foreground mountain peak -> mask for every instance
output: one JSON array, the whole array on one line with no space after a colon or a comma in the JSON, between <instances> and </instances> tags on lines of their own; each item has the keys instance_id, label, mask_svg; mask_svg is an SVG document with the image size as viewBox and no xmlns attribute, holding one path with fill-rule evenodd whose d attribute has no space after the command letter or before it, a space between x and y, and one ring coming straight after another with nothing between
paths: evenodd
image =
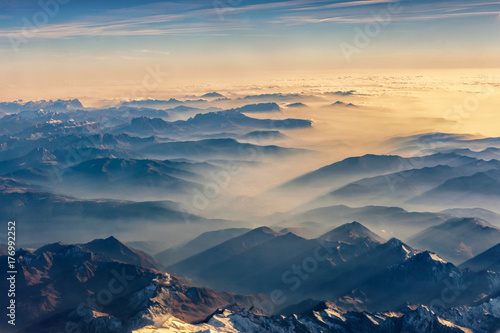
<instances>
[{"instance_id":1,"label":"foreground mountain peak","mask_svg":"<svg viewBox=\"0 0 500 333\"><path fill-rule=\"evenodd\" d=\"M416 251L411 247L404 243L400 240L396 238L391 238L390 240L379 246L381 247L391 249L396 249L402 251L406 253L408 258L412 256L417 253L419 252L417 251Z\"/></svg>"},{"instance_id":2,"label":"foreground mountain peak","mask_svg":"<svg viewBox=\"0 0 500 333\"><path fill-rule=\"evenodd\" d=\"M375 242L379 243L383 243L385 240L358 222L354 221L355 222L345 224L338 227L322 235L320 238L330 241L335 242L340 242L349 243L356 242L360 239L368 238Z\"/></svg>"},{"instance_id":3,"label":"foreground mountain peak","mask_svg":"<svg viewBox=\"0 0 500 333\"><path fill-rule=\"evenodd\" d=\"M124 262L147 268L158 269L157 265L152 257L141 251L130 247L113 236L111 236L105 239L96 239L88 243L79 245L83 248L97 254L103 255L113 260Z\"/></svg>"},{"instance_id":4,"label":"foreground mountain peak","mask_svg":"<svg viewBox=\"0 0 500 333\"><path fill-rule=\"evenodd\" d=\"M279 234L281 233L277 232L266 226L261 226L263 227L259 227L252 230L247 233L248 235L255 234L269 234L277 236L281 235Z\"/></svg>"},{"instance_id":5,"label":"foreground mountain peak","mask_svg":"<svg viewBox=\"0 0 500 333\"><path fill-rule=\"evenodd\" d=\"M428 251L424 251L415 255L413 258L414 261L424 261L437 263L445 265L449 263L443 259L438 255L432 252Z\"/></svg>"},{"instance_id":6,"label":"foreground mountain peak","mask_svg":"<svg viewBox=\"0 0 500 333\"><path fill-rule=\"evenodd\" d=\"M108 238L102 239L95 239L88 243L86 244L97 244L102 243L100 244L115 245L121 245L126 246L126 245L113 236L109 236Z\"/></svg>"}]
</instances>

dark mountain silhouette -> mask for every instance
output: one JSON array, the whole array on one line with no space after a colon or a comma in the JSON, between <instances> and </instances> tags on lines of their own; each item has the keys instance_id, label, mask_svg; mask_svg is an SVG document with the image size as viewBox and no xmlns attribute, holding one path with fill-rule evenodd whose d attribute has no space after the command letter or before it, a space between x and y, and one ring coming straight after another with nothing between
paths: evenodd
<instances>
[{"instance_id":1,"label":"dark mountain silhouette","mask_svg":"<svg viewBox=\"0 0 500 333\"><path fill-rule=\"evenodd\" d=\"M278 104L272 102L270 103L262 103L245 105L245 106L238 108L234 109L236 110L243 113L248 113L269 112L277 112L281 111L281 110Z\"/></svg>"},{"instance_id":2,"label":"dark mountain silhouette","mask_svg":"<svg viewBox=\"0 0 500 333\"><path fill-rule=\"evenodd\" d=\"M295 103L287 104L286 107L291 108L304 108L309 107L305 104L300 102Z\"/></svg>"},{"instance_id":3,"label":"dark mountain silhouette","mask_svg":"<svg viewBox=\"0 0 500 333\"><path fill-rule=\"evenodd\" d=\"M274 120L270 119L258 119L249 117L236 110L227 110L225 111L211 112L197 115L187 120L181 120L173 122L167 122L159 118L150 118L142 117L132 119L130 125L116 129L115 132L120 133L133 133L143 135L155 133L162 133L166 135L186 135L189 133L205 133L227 131L247 131L250 129L285 129L304 128L311 127L312 122L307 120L295 119Z\"/></svg>"},{"instance_id":4,"label":"dark mountain silhouette","mask_svg":"<svg viewBox=\"0 0 500 333\"><path fill-rule=\"evenodd\" d=\"M345 224L332 230L325 234L319 237L328 241L349 243L357 241L360 239L367 238L380 243L385 241L380 237L361 224L357 222L351 222L353 223Z\"/></svg>"},{"instance_id":5,"label":"dark mountain silhouette","mask_svg":"<svg viewBox=\"0 0 500 333\"><path fill-rule=\"evenodd\" d=\"M351 201L363 204L369 203L374 204L402 203L436 187L451 179L461 176L470 176L478 172L500 169L500 162L496 161L487 162L479 160L461 166L453 167L446 165L440 165L433 167L429 167L418 169L413 169L392 174L362 179L349 184L334 191L329 194L330 199L335 200L340 203Z\"/></svg>"},{"instance_id":6,"label":"dark mountain silhouette","mask_svg":"<svg viewBox=\"0 0 500 333\"><path fill-rule=\"evenodd\" d=\"M328 230L334 225L340 225L354 220L378 232L385 230L388 234L407 238L424 229L442 223L451 217L447 215L438 213L414 212L410 212L398 207L372 206L359 207L355 208L342 205L337 205L318 208L299 213L294 214L285 218L286 222L294 225L298 222L305 221L310 221L319 223L321 227Z\"/></svg>"},{"instance_id":7,"label":"dark mountain silhouette","mask_svg":"<svg viewBox=\"0 0 500 333\"><path fill-rule=\"evenodd\" d=\"M169 271L176 272L181 272L187 276L197 274L209 268L214 265L246 251L248 249L274 238L278 237L280 234L266 227L262 227L250 231L240 236L231 239L182 261L168 267Z\"/></svg>"},{"instance_id":8,"label":"dark mountain silhouette","mask_svg":"<svg viewBox=\"0 0 500 333\"><path fill-rule=\"evenodd\" d=\"M453 208L447 209L442 211L441 213L458 217L462 217L477 218L488 221L497 225L495 226L500 226L500 214L481 208Z\"/></svg>"},{"instance_id":9,"label":"dark mountain silhouette","mask_svg":"<svg viewBox=\"0 0 500 333\"><path fill-rule=\"evenodd\" d=\"M251 230L244 228L231 228L233 229L228 229L206 232L186 243L163 251L155 255L155 259L164 266L169 266L220 244L228 240L241 235Z\"/></svg>"},{"instance_id":10,"label":"dark mountain silhouette","mask_svg":"<svg viewBox=\"0 0 500 333\"><path fill-rule=\"evenodd\" d=\"M224 98L225 96L219 93L215 92L210 92L212 93L207 93L201 96L201 98Z\"/></svg>"},{"instance_id":11,"label":"dark mountain silhouette","mask_svg":"<svg viewBox=\"0 0 500 333\"><path fill-rule=\"evenodd\" d=\"M283 157L308 151L306 150L290 148L285 148L273 145L263 146L246 143L241 143L233 139L226 138L224 139L208 139L196 141L172 142L152 145L141 151L149 156L163 158L189 158L195 160L205 159L234 158L232 159L246 158L250 155L257 154L260 156Z\"/></svg>"},{"instance_id":12,"label":"dark mountain silhouette","mask_svg":"<svg viewBox=\"0 0 500 333\"><path fill-rule=\"evenodd\" d=\"M0 190L0 214L8 218L24 222L18 227L20 233L24 233L24 242L38 242L67 234L68 232L77 237L79 233L89 236L101 235L105 233L112 233L125 232L149 225L154 225L184 223L188 221L193 223L204 222L217 224L223 220L210 220L185 212L181 205L170 201L142 202L97 199L91 200L86 200L65 196L52 194L35 187L6 180Z\"/></svg>"},{"instance_id":13,"label":"dark mountain silhouette","mask_svg":"<svg viewBox=\"0 0 500 333\"><path fill-rule=\"evenodd\" d=\"M339 186L362 178L403 171L418 168L432 167L440 165L457 166L463 165L474 161L475 159L454 154L435 154L429 156L410 158L405 158L398 156L374 155L366 155L358 157L351 157L324 167L296 178L282 185L277 188L285 190L296 187L318 187L322 188Z\"/></svg>"},{"instance_id":14,"label":"dark mountain silhouette","mask_svg":"<svg viewBox=\"0 0 500 333\"><path fill-rule=\"evenodd\" d=\"M253 131L241 136L240 135L240 139L249 140L256 140L257 142L262 141L264 142L270 140L281 140L286 138L287 136L278 131Z\"/></svg>"},{"instance_id":15,"label":"dark mountain silhouette","mask_svg":"<svg viewBox=\"0 0 500 333\"><path fill-rule=\"evenodd\" d=\"M489 271L500 272L500 243L496 245L461 264L459 267L463 269L467 268L474 271L488 270Z\"/></svg>"},{"instance_id":16,"label":"dark mountain silhouette","mask_svg":"<svg viewBox=\"0 0 500 333\"><path fill-rule=\"evenodd\" d=\"M85 244L81 244L80 247L89 251L97 255L103 255L112 260L118 261L137 266L146 268L159 269L153 258L149 255L143 252L133 248L121 242L113 236L111 236L105 239L97 239ZM38 251L34 253L40 252Z\"/></svg>"},{"instance_id":17,"label":"dark mountain silhouette","mask_svg":"<svg viewBox=\"0 0 500 333\"><path fill-rule=\"evenodd\" d=\"M479 172L469 176L453 178L413 199L407 202L414 204L427 205L431 207L447 207L451 206L458 207L475 207L479 206L488 209L498 209L498 200L500 200L500 170L491 170L483 172Z\"/></svg>"}]
</instances>

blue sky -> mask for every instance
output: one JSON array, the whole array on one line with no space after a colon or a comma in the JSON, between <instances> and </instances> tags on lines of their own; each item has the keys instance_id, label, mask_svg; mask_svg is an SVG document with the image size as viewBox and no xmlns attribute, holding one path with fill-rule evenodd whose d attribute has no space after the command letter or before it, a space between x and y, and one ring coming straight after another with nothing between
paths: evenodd
<instances>
[{"instance_id":1,"label":"blue sky","mask_svg":"<svg viewBox=\"0 0 500 333\"><path fill-rule=\"evenodd\" d=\"M356 28L363 29L371 22L378 21L374 13L387 12L392 0L308 1L303 0L281 1L218 0L198 1L102 1L64 0L52 17L38 13L43 10L38 1L20 0L2 0L0 8L0 49L6 52L14 43L19 50L29 49L39 54L84 50L95 57L109 55L112 50L127 51L132 59L137 50L159 54L174 53L182 54L198 51L211 53L224 50L248 52L252 49L259 50L277 51L287 47L291 51L303 48L325 52L336 52L330 46L344 42L351 44L356 35ZM499 46L498 33L500 29L500 1L451 1L405 0L400 3L401 10L391 15L391 22L370 43L372 47L382 47L390 51L408 48L440 49L495 48ZM15 36L22 36L26 21L37 26L35 31L29 25L26 31L31 32L27 43L16 41ZM58 0L47 0L47 4Z\"/></svg>"},{"instance_id":2,"label":"blue sky","mask_svg":"<svg viewBox=\"0 0 500 333\"><path fill-rule=\"evenodd\" d=\"M53 14L49 15L38 0L0 0L0 68L4 82L16 81L20 84L35 78L63 76L70 71L74 77L118 80L128 73L143 71L146 66L154 64L169 66L172 71L197 73L204 70L211 70L216 73L244 70L316 70L342 68L379 68L394 67L415 68L480 67L500 67L500 1L426 0L354 0L332 1L321 0L261 1L237 0L172 1L92 0L40 0L44 3L61 2ZM370 31L374 32L363 45L356 44L360 31Z\"/></svg>"}]
</instances>

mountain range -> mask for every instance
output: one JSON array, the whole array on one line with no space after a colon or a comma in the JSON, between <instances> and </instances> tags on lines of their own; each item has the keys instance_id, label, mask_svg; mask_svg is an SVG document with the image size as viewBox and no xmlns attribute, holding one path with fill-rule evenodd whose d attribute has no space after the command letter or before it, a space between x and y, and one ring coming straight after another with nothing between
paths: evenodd
<instances>
[{"instance_id":1,"label":"mountain range","mask_svg":"<svg viewBox=\"0 0 500 333\"><path fill-rule=\"evenodd\" d=\"M174 264L213 247L235 237L237 237L251 230L250 229L244 228L230 228L232 229L227 229L212 231L204 233L190 241L175 247L167 249L155 255L155 260L159 263L166 267Z\"/></svg>"},{"instance_id":2,"label":"mountain range","mask_svg":"<svg viewBox=\"0 0 500 333\"><path fill-rule=\"evenodd\" d=\"M307 240L289 233L281 234L264 227L248 231L225 230L215 233L207 233L190 244L206 244L212 238L217 241L236 235L232 238L187 259L203 265L202 270L214 265L228 270L205 278L225 278L226 274L242 277L250 275L239 287L266 289L271 286L276 272L284 272L286 276L279 287L263 295L243 296L225 291L215 291L194 285L176 274L159 272L152 257L111 237L75 245L52 243L32 251L18 250L16 257L19 271L17 305L22 318L20 332L53 332L63 329L67 325L88 332L153 332L153 328L159 332L201 332L207 329L236 332L261 331L265 326L277 332L343 332L353 330L380 332L420 332L424 329L433 332L455 332L467 330L488 332L500 322L498 296L500 292L500 272L491 263L492 256L486 253L478 255L460 269L431 252L416 250L394 238L385 241L359 223L355 222L338 227L316 239ZM272 315L294 308L294 315ZM250 267L257 265L267 273L261 275ZM292 266L294 262L301 267L300 275ZM454 297L443 296L443 290L449 290ZM222 284L220 290L232 289L231 285ZM282 261L287 250L290 260ZM291 289L297 282L302 277L297 289ZM485 272L483 265L493 269ZM295 291L302 297L292 297ZM175 270L175 264L166 271ZM488 251L496 251L497 245ZM478 272L469 271L470 266Z\"/></svg>"},{"instance_id":3,"label":"mountain range","mask_svg":"<svg viewBox=\"0 0 500 333\"><path fill-rule=\"evenodd\" d=\"M102 239L79 245L50 244L31 252L22 249L17 251L16 258L18 270L16 304L19 315L19 332L50 332L63 331L69 327L74 330L78 329L84 332L129 332L147 325L162 323L172 315L190 322L201 321L219 308L232 308L253 309L266 299L264 296L241 296L193 286L183 279L152 268L151 258L113 238ZM4 278L0 283L1 287L8 287ZM2 321L0 328L6 330L6 322Z\"/></svg>"},{"instance_id":4,"label":"mountain range","mask_svg":"<svg viewBox=\"0 0 500 333\"><path fill-rule=\"evenodd\" d=\"M319 233L328 231L333 226L347 223L354 220L359 222L374 230L378 233L382 233L386 238L397 237L404 239L413 235L423 230L428 227L437 225L451 218L452 216L440 213L408 211L399 207L374 206L351 207L343 205L334 205L308 210L304 208L298 211L294 211L277 216L281 221L276 224L282 226L298 226L307 225L311 223L315 224L314 228Z\"/></svg>"},{"instance_id":5,"label":"mountain range","mask_svg":"<svg viewBox=\"0 0 500 333\"><path fill-rule=\"evenodd\" d=\"M101 234L117 233L117 229L124 233L131 230L141 230L146 224L150 227L186 223L207 223L213 226L228 224L230 222L218 219L212 220L189 213L180 204L170 201L149 201L139 202L119 200L93 199L82 199L49 193L35 186L17 182L7 178L0 178L0 213L8 218L23 222L18 228L19 232L24 234L23 239L25 243L56 239L70 231L76 237L86 235L95 236Z\"/></svg>"},{"instance_id":6,"label":"mountain range","mask_svg":"<svg viewBox=\"0 0 500 333\"><path fill-rule=\"evenodd\" d=\"M440 153L426 156L409 158L404 158L400 156L376 155L371 154L357 157L352 157L339 161L303 175L281 185L277 188L284 190L299 187L308 189L312 187L321 188L335 188L366 177L395 173L407 170L444 165L455 167L464 165L474 161L475 159L455 154L443 154Z\"/></svg>"},{"instance_id":7,"label":"mountain range","mask_svg":"<svg viewBox=\"0 0 500 333\"><path fill-rule=\"evenodd\" d=\"M250 118L237 110L227 110L225 111L211 112L203 114L201 113L187 120L180 120L172 122L168 122L158 118L152 118L142 117L132 119L130 125L119 127L114 130L115 133L126 133L140 135L155 133L171 136L185 136L189 133L209 133L225 131L247 131L250 129L291 129L311 127L311 121L298 119L286 119L282 120Z\"/></svg>"},{"instance_id":8,"label":"mountain range","mask_svg":"<svg viewBox=\"0 0 500 333\"><path fill-rule=\"evenodd\" d=\"M220 310L216 312L205 321L194 325L172 317L160 328L149 326L133 332L136 333L168 333L221 331L226 332L258 332L264 328L276 333L303 332L319 333L326 332L338 333L351 332L395 333L404 332L414 333L419 332L440 332L444 333L467 332L494 332L500 325L500 320L497 312L500 305L500 300L496 298L487 303L473 307L466 306L448 309L408 305L401 308L397 311L372 313L368 312L349 312L331 302L323 302L313 309L299 315L266 317L243 311Z\"/></svg>"},{"instance_id":9,"label":"mountain range","mask_svg":"<svg viewBox=\"0 0 500 333\"><path fill-rule=\"evenodd\" d=\"M459 264L477 255L500 242L500 230L486 221L476 218L454 218L435 226L429 227L407 241L412 245L421 248L429 249L438 253L444 258L453 262Z\"/></svg>"},{"instance_id":10,"label":"mountain range","mask_svg":"<svg viewBox=\"0 0 500 333\"><path fill-rule=\"evenodd\" d=\"M131 101L92 100L94 107L84 107L79 100L23 101L0 103L0 216L16 221L16 300L18 319L16 333L72 332L99 333L168 332L496 332L500 319L500 210L500 138L456 133L423 133L386 140L387 132L367 139L363 123L346 136L341 116L376 114L366 94L347 87L295 93L267 93L256 86L240 94L224 88L224 93L192 91L181 97L161 97ZM7 261L6 237L0 241L0 260ZM0 274L0 288L7 291L10 286L5 273ZM331 132L324 141L325 123L332 124ZM11 332L5 321L0 322L0 332ZM370 144L357 146L359 139Z\"/></svg>"},{"instance_id":11,"label":"mountain range","mask_svg":"<svg viewBox=\"0 0 500 333\"><path fill-rule=\"evenodd\" d=\"M481 272L473 274L460 269L431 252L416 250L393 237L387 242L359 223L355 222L338 227L315 239L305 239L290 233L282 234L265 227L255 229L167 267L167 271L176 273L215 289L245 294L272 294L280 291L282 300L276 310L311 299L330 300L343 299L352 293L359 293L364 296L357 301L355 309L374 311L393 310L406 303L430 305L443 289L450 283L465 291L449 305L463 305L478 301L478 297L484 298L478 290L488 295L498 291L492 281L499 278L498 274Z\"/></svg>"}]
</instances>

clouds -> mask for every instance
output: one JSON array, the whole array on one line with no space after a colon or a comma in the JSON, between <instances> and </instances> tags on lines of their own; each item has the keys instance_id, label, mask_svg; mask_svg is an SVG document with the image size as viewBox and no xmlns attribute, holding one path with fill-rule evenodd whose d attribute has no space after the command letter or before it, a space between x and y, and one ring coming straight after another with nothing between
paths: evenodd
<instances>
[{"instance_id":1,"label":"clouds","mask_svg":"<svg viewBox=\"0 0 500 333\"><path fill-rule=\"evenodd\" d=\"M370 14L391 5L395 0L308 1L302 0L262 2L251 1L231 2L225 1L203 3L194 1L176 2L159 2L142 5L133 6L97 11L89 5L80 15L74 15L68 3L68 14L61 10L55 19L57 23L51 23L38 28L34 33L34 38L68 38L84 36L157 36L190 34L195 35L229 33L236 33L243 30L261 30L274 24L313 24L317 23L346 24L364 23L370 20ZM497 15L500 10L500 1L473 3L458 1L435 1L430 4L424 0L424 4L407 1L400 1L401 5L407 9L397 20L404 21L438 20L449 18L464 18L475 16ZM0 37L6 37L10 34L19 34L25 29L19 20L10 20L10 26L0 29Z\"/></svg>"},{"instance_id":2,"label":"clouds","mask_svg":"<svg viewBox=\"0 0 500 333\"><path fill-rule=\"evenodd\" d=\"M65 38L85 36L157 36L179 34L199 34L214 31L221 31L224 27L211 26L202 22L185 24L175 22L186 17L179 15L153 15L145 17L140 17L126 20L116 19L110 19L107 17L96 17L90 18L86 21L78 21L61 24L49 24L35 28L27 27L0 30L0 37L8 37L14 35L22 35L28 30L31 35L35 38L50 39Z\"/></svg>"},{"instance_id":3,"label":"clouds","mask_svg":"<svg viewBox=\"0 0 500 333\"><path fill-rule=\"evenodd\" d=\"M319 4L306 7L291 9L292 15L285 13L271 23L278 24L314 24L321 23L344 24L360 24L377 21L377 15L381 10L388 9L395 6L399 6L403 9L400 14L392 18L392 21L401 23L410 22L437 21L445 19L467 19L473 17L488 16L493 17L497 16L500 11L500 1L485 2L479 3L464 3L460 1L451 2L447 1L434 1L431 5L427 1L419 2L387 0L360 0L356 1L350 1L327 4Z\"/></svg>"},{"instance_id":4,"label":"clouds","mask_svg":"<svg viewBox=\"0 0 500 333\"><path fill-rule=\"evenodd\" d=\"M204 1L199 0L175 1L131 0L98 2L90 1L71 1L60 8L47 24L35 27L25 26L23 18L30 19L40 8L36 3L8 11L10 19L0 21L0 51L12 48L10 39L29 34L29 43L18 43L18 47L33 61L50 52L67 54L67 60L87 55L103 60L116 59L130 65L133 60L144 66L150 61L159 62L166 61L177 67L228 68L248 68L259 65L261 69L287 66L292 69L326 66L342 67L347 65L339 47L345 42L352 43L357 31L381 20L377 15L398 3L404 10L390 17L391 24L378 35L362 53L354 66L363 67L372 66L378 56L377 66L406 62L411 68L413 59L436 59L436 49L448 52L450 45L457 49L453 56L463 55L463 62L475 60L475 53L494 46L499 25L500 1L469 2L460 0L412 0L340 0L240 1L226 0ZM0 52L0 57L5 58L8 53ZM492 55L489 63L496 61Z\"/></svg>"},{"instance_id":5,"label":"clouds","mask_svg":"<svg viewBox=\"0 0 500 333\"><path fill-rule=\"evenodd\" d=\"M144 49L142 50L137 51L140 52L150 54L157 54L166 56L170 55L170 52L166 51L163 51L151 50Z\"/></svg>"},{"instance_id":6,"label":"clouds","mask_svg":"<svg viewBox=\"0 0 500 333\"><path fill-rule=\"evenodd\" d=\"M372 5L385 4L395 2L394 0L359 0L355 1L348 1L340 2L329 4L319 5L294 9L294 10L298 11L317 10L326 10L330 9L343 8L363 6L368 6Z\"/></svg>"}]
</instances>

